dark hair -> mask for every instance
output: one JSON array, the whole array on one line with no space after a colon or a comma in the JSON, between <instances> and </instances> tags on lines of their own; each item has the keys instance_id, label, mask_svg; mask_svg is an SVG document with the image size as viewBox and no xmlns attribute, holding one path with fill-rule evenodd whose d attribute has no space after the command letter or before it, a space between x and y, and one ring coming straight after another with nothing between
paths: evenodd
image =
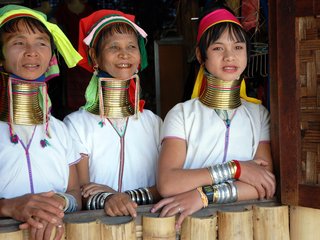
<instances>
[{"instance_id":1,"label":"dark hair","mask_svg":"<svg viewBox=\"0 0 320 240\"><path fill-rule=\"evenodd\" d=\"M230 22L224 22L217 24L207 30L202 36L199 41L198 45L200 52L201 56L201 60L204 62L207 58L207 54L206 52L209 46L217 40L225 30L227 30L232 40L235 40L239 42L243 42L246 43L247 53L247 57L249 60L250 48L250 40L247 33L245 31L242 27L234 23Z\"/></svg>"},{"instance_id":2,"label":"dark hair","mask_svg":"<svg viewBox=\"0 0 320 240\"><path fill-rule=\"evenodd\" d=\"M240 42L246 43L247 55L247 59L249 60L251 44L250 43L250 39L246 31L242 27L237 24L230 22L221 22L211 27L206 31L204 32L199 41L198 45L200 52L201 56L201 60L204 62L207 58L206 52L209 46L217 40L225 30L227 30L231 39ZM219 0L212 3L209 8L202 15L199 21L208 14L216 10L220 9L224 9L235 15L231 9L225 5L225 0Z\"/></svg>"},{"instance_id":3,"label":"dark hair","mask_svg":"<svg viewBox=\"0 0 320 240\"><path fill-rule=\"evenodd\" d=\"M35 33L36 30L42 33L44 33L48 35L50 40L50 43L52 51L56 48L55 47L52 35L49 31L45 26L45 25L38 20L34 18L30 17L19 17L8 21L0 27L0 50L1 48L0 55L0 59L4 61L4 56L2 51L3 45L3 41L2 37L4 33L15 33L19 31L20 31L19 26L20 22L24 24L26 28L29 33Z\"/></svg>"},{"instance_id":4,"label":"dark hair","mask_svg":"<svg viewBox=\"0 0 320 240\"><path fill-rule=\"evenodd\" d=\"M129 34L134 33L138 40L139 35L138 34L133 28L132 26L126 23L121 22L117 22L109 25L102 29L96 38L96 42L93 45L93 47L97 56L98 57L101 51L102 46L106 38L118 33L121 34Z\"/></svg>"}]
</instances>

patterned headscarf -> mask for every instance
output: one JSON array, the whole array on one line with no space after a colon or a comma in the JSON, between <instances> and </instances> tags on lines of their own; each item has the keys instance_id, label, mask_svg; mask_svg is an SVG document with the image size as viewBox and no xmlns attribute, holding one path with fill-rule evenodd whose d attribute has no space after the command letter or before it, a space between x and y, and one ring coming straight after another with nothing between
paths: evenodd
<instances>
[{"instance_id":1,"label":"patterned headscarf","mask_svg":"<svg viewBox=\"0 0 320 240\"><path fill-rule=\"evenodd\" d=\"M0 9L0 28L7 22L13 19L21 17L30 17L39 20L47 29L51 34L53 38L54 43L57 48L58 52L61 54L69 68L73 67L83 58L79 54L73 47L71 43L59 27L55 24L48 22L46 15L40 12L23 6L15 5L6 5ZM48 72L45 74L47 79L59 74L59 70L55 56L54 55L50 62Z\"/></svg>"}]
</instances>

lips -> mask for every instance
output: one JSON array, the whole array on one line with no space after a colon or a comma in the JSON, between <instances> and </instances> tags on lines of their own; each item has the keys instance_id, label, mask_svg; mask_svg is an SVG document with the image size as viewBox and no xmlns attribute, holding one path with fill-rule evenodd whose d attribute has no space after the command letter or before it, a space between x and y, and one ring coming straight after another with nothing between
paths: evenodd
<instances>
[{"instance_id":1,"label":"lips","mask_svg":"<svg viewBox=\"0 0 320 240\"><path fill-rule=\"evenodd\" d=\"M115 65L119 68L129 68L133 65L129 63L122 63Z\"/></svg>"}]
</instances>

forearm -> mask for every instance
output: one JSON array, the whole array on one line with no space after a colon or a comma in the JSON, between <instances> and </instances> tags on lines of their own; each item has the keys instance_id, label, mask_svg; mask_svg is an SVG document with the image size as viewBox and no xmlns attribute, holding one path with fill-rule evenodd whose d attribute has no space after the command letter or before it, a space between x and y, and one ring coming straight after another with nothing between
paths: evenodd
<instances>
[{"instance_id":1,"label":"forearm","mask_svg":"<svg viewBox=\"0 0 320 240\"><path fill-rule=\"evenodd\" d=\"M246 183L240 181L236 181L235 184L237 188L238 192L238 201L242 201L249 200L259 199L259 195L255 187Z\"/></svg>"},{"instance_id":2,"label":"forearm","mask_svg":"<svg viewBox=\"0 0 320 240\"><path fill-rule=\"evenodd\" d=\"M162 197L169 197L178 194L186 192L194 189L200 186L208 185L212 184L212 180L210 176L209 172L207 168L203 168L201 169L173 169L165 173L160 173L159 175L157 188L159 192Z\"/></svg>"}]
</instances>

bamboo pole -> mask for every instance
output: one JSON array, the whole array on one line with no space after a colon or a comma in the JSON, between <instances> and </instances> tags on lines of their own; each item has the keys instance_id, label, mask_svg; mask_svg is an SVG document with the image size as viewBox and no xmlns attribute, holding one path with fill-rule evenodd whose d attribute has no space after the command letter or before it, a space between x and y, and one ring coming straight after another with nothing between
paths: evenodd
<instances>
[{"instance_id":1,"label":"bamboo pole","mask_svg":"<svg viewBox=\"0 0 320 240\"><path fill-rule=\"evenodd\" d=\"M297 206L290 206L290 232L291 240L310 240L319 239L320 237L320 210L318 209L309 208Z\"/></svg>"},{"instance_id":2,"label":"bamboo pole","mask_svg":"<svg viewBox=\"0 0 320 240\"><path fill-rule=\"evenodd\" d=\"M217 215L213 215L209 217L198 218L200 217L193 217L191 216L186 218L183 223L181 228L181 232L180 239L183 240L188 240L199 239L203 240L216 239L217 237L217 228L216 230L217 222Z\"/></svg>"},{"instance_id":3,"label":"bamboo pole","mask_svg":"<svg viewBox=\"0 0 320 240\"><path fill-rule=\"evenodd\" d=\"M144 240L155 240L159 239L174 240L176 239L175 222L175 216L167 217L163 217L151 216L144 215L146 216L142 216L143 239Z\"/></svg>"},{"instance_id":4,"label":"bamboo pole","mask_svg":"<svg viewBox=\"0 0 320 240\"><path fill-rule=\"evenodd\" d=\"M1 233L0 231L0 240L23 240L23 231L21 230L16 230L18 231L6 232Z\"/></svg>"},{"instance_id":5,"label":"bamboo pole","mask_svg":"<svg viewBox=\"0 0 320 240\"><path fill-rule=\"evenodd\" d=\"M288 240L290 239L289 232L289 223L288 206L281 206L266 207L260 206L253 206L253 224L254 240L271 240L275 239Z\"/></svg>"},{"instance_id":6,"label":"bamboo pole","mask_svg":"<svg viewBox=\"0 0 320 240\"><path fill-rule=\"evenodd\" d=\"M89 222L71 222L65 223L65 234L66 240L90 240L88 239L101 240L100 225L101 224L96 221L93 221Z\"/></svg>"},{"instance_id":7,"label":"bamboo pole","mask_svg":"<svg viewBox=\"0 0 320 240\"><path fill-rule=\"evenodd\" d=\"M253 240L253 219L252 221L253 212L251 208L250 210L246 210L234 212L218 212L218 239L221 240L239 240L237 239Z\"/></svg>"},{"instance_id":8,"label":"bamboo pole","mask_svg":"<svg viewBox=\"0 0 320 240\"><path fill-rule=\"evenodd\" d=\"M101 223L101 240L136 240L136 229L135 222L133 219L131 222L113 225L105 224Z\"/></svg>"}]
</instances>

